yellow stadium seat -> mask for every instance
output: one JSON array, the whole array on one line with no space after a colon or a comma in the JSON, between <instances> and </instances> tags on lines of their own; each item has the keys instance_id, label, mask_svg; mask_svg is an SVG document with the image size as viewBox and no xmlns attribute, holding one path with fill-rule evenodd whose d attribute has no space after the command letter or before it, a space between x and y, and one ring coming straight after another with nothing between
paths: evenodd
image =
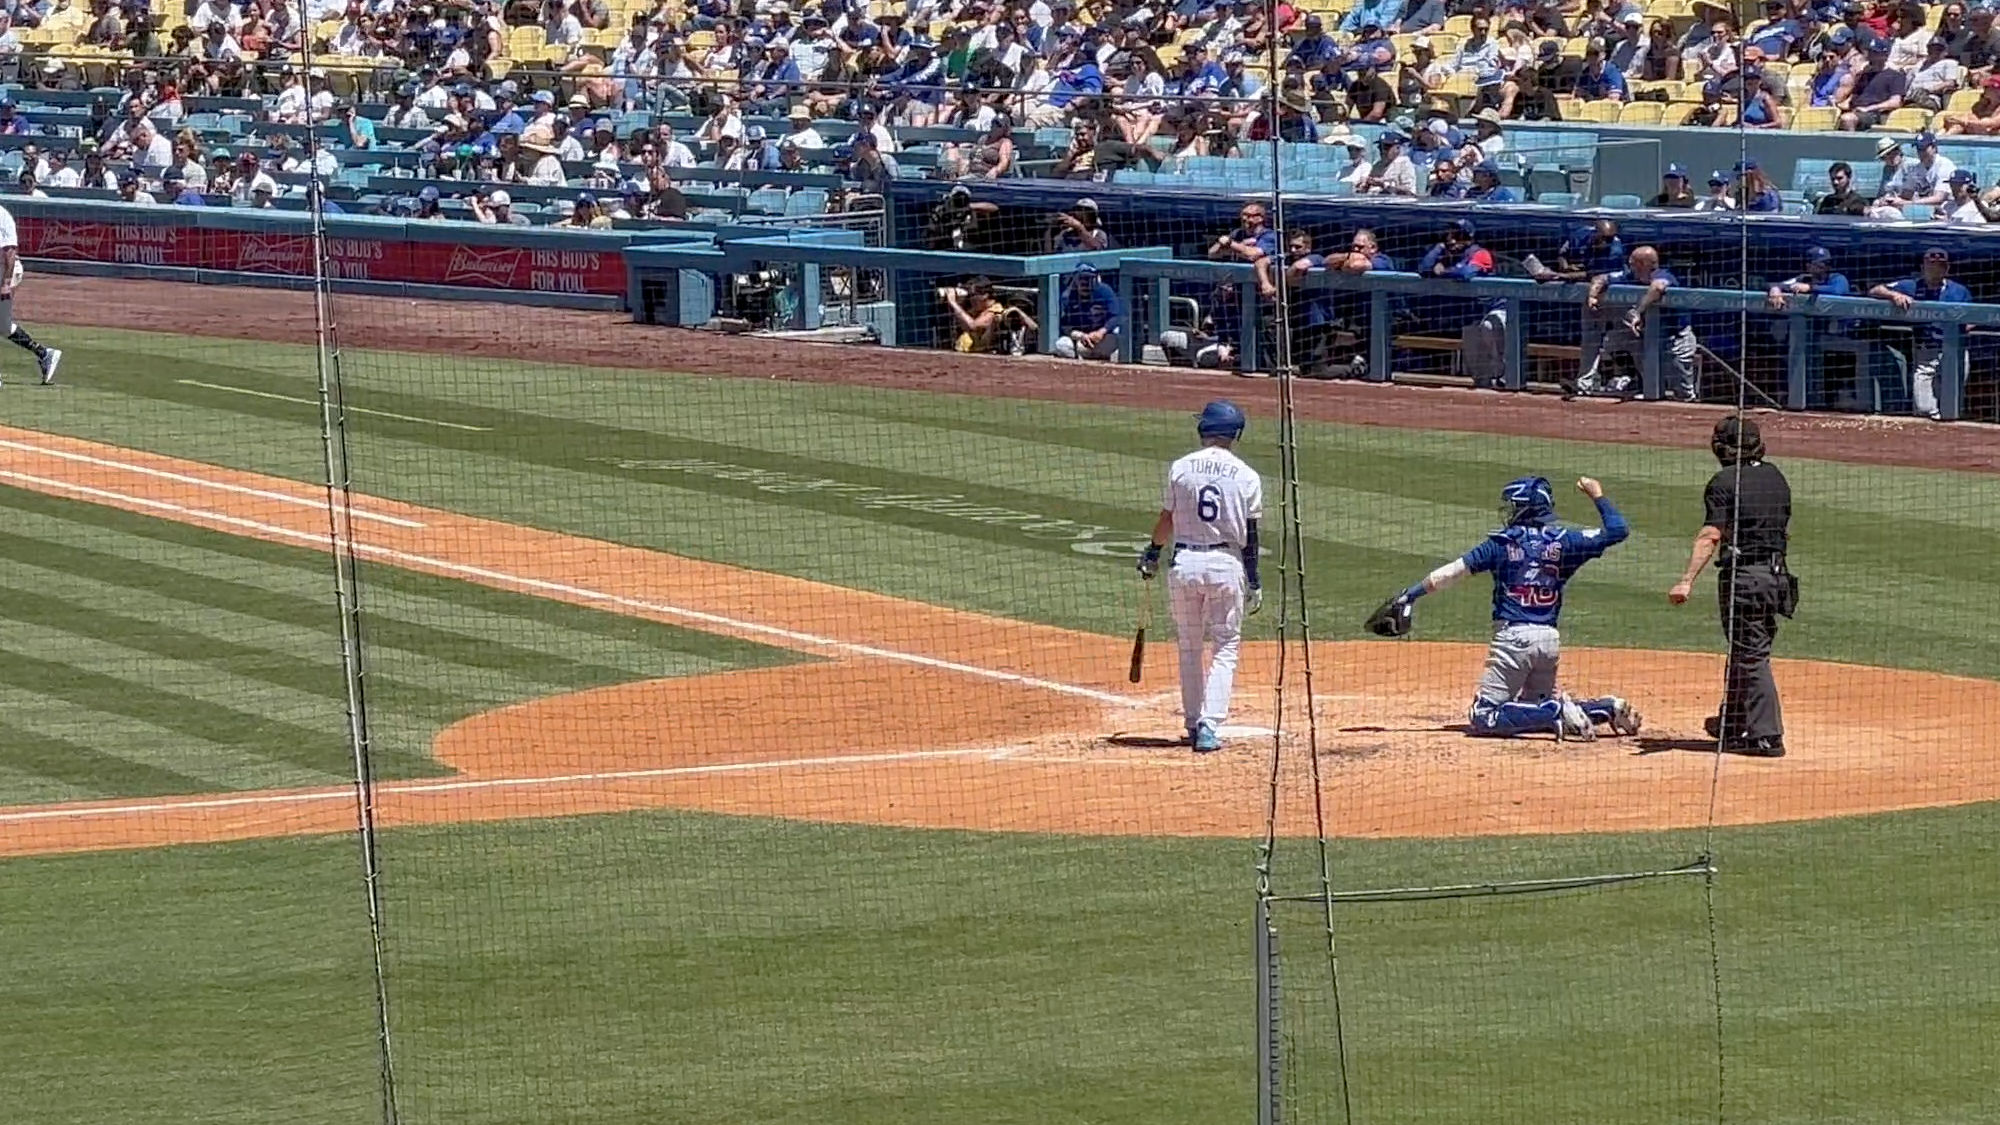
<instances>
[{"instance_id":1,"label":"yellow stadium seat","mask_svg":"<svg viewBox=\"0 0 2000 1125\"><path fill-rule=\"evenodd\" d=\"M1572 38L1564 42L1563 49L1564 56L1568 58L1583 59L1587 48L1588 40L1583 38Z\"/></svg>"},{"instance_id":2,"label":"yellow stadium seat","mask_svg":"<svg viewBox=\"0 0 2000 1125\"><path fill-rule=\"evenodd\" d=\"M1979 100L1980 91L1976 89L1956 91L1951 97L1946 107L1946 112L1959 113L1970 112Z\"/></svg>"},{"instance_id":3,"label":"yellow stadium seat","mask_svg":"<svg viewBox=\"0 0 2000 1125\"><path fill-rule=\"evenodd\" d=\"M1686 83L1674 80L1660 80L1635 84L1633 88L1635 93L1654 93L1663 94L1667 102L1680 101Z\"/></svg>"},{"instance_id":4,"label":"yellow stadium seat","mask_svg":"<svg viewBox=\"0 0 2000 1125\"><path fill-rule=\"evenodd\" d=\"M1435 56L1441 59L1448 58L1455 54L1461 45L1462 41L1461 36L1447 32L1439 32L1429 35Z\"/></svg>"},{"instance_id":5,"label":"yellow stadium seat","mask_svg":"<svg viewBox=\"0 0 2000 1125\"><path fill-rule=\"evenodd\" d=\"M1620 121L1624 104L1609 100L1578 102L1574 116L1565 107L1564 114L1566 120L1582 121L1597 123L1616 123Z\"/></svg>"},{"instance_id":6,"label":"yellow stadium seat","mask_svg":"<svg viewBox=\"0 0 2000 1125\"><path fill-rule=\"evenodd\" d=\"M1810 73L1795 73L1789 76L1785 85L1787 102L1794 106L1810 106L1814 76Z\"/></svg>"},{"instance_id":7,"label":"yellow stadium seat","mask_svg":"<svg viewBox=\"0 0 2000 1125\"><path fill-rule=\"evenodd\" d=\"M1450 75L1442 86L1434 94L1438 96L1461 97L1473 97L1476 93L1475 77L1472 73L1461 72Z\"/></svg>"},{"instance_id":8,"label":"yellow stadium seat","mask_svg":"<svg viewBox=\"0 0 2000 1125\"><path fill-rule=\"evenodd\" d=\"M1789 128L1794 131L1807 132L1833 131L1838 123L1839 111L1832 107L1805 107L1793 111L1790 117Z\"/></svg>"},{"instance_id":9,"label":"yellow stadium seat","mask_svg":"<svg viewBox=\"0 0 2000 1125\"><path fill-rule=\"evenodd\" d=\"M1894 111L1877 128L1887 131L1915 133L1924 131L1928 126L1931 114L1928 110L1916 108L1905 108Z\"/></svg>"},{"instance_id":10,"label":"yellow stadium seat","mask_svg":"<svg viewBox=\"0 0 2000 1125\"><path fill-rule=\"evenodd\" d=\"M1666 109L1665 104L1657 102L1637 102L1623 105L1618 113L1617 122L1622 125L1652 125L1661 123Z\"/></svg>"},{"instance_id":11,"label":"yellow stadium seat","mask_svg":"<svg viewBox=\"0 0 2000 1125\"><path fill-rule=\"evenodd\" d=\"M1183 46L1177 43L1160 46L1156 51L1162 66L1170 68L1178 64L1184 52Z\"/></svg>"},{"instance_id":12,"label":"yellow stadium seat","mask_svg":"<svg viewBox=\"0 0 2000 1125\"><path fill-rule=\"evenodd\" d=\"M1470 35L1472 24L1472 18L1469 14L1449 17L1445 22L1443 26L1444 33L1462 37Z\"/></svg>"},{"instance_id":13,"label":"yellow stadium seat","mask_svg":"<svg viewBox=\"0 0 2000 1125\"><path fill-rule=\"evenodd\" d=\"M689 54L698 56L697 52L704 53L712 49L715 43L715 36L712 30L694 31L688 35L686 42L686 49Z\"/></svg>"},{"instance_id":14,"label":"yellow stadium seat","mask_svg":"<svg viewBox=\"0 0 2000 1125\"><path fill-rule=\"evenodd\" d=\"M545 33L538 27L515 27L509 30L507 38L507 51L510 56L517 58L532 58L538 56L546 41Z\"/></svg>"}]
</instances>

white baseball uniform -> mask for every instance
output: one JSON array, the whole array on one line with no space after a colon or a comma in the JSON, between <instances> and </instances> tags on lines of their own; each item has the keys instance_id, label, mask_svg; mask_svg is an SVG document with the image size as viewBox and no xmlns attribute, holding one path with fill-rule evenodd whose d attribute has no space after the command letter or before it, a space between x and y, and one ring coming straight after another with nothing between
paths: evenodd
<instances>
[{"instance_id":1,"label":"white baseball uniform","mask_svg":"<svg viewBox=\"0 0 2000 1125\"><path fill-rule=\"evenodd\" d=\"M1261 478L1229 448L1206 446L1175 461L1168 471L1162 509L1173 517L1174 552L1168 578L1170 604L1176 627L1183 712L1190 732L1201 722L1219 728L1227 716L1237 660L1247 584L1242 555L1247 543L1247 523L1262 517ZM1207 645L1214 645L1212 660L1207 659Z\"/></svg>"}]
</instances>

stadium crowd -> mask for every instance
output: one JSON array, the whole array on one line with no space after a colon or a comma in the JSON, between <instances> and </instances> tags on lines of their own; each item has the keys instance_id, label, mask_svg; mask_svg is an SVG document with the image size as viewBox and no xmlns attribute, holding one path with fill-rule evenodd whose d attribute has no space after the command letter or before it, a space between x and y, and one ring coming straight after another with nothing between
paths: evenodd
<instances>
[{"instance_id":1,"label":"stadium crowd","mask_svg":"<svg viewBox=\"0 0 2000 1125\"><path fill-rule=\"evenodd\" d=\"M206 0L158 13L139 0L5 0L0 55L13 55L28 91L82 88L97 73L123 77L117 97L102 97L73 149L41 152L27 170L40 188L85 178L93 139L114 189L127 167L138 193L190 200L215 182L254 205L261 176L314 170L325 176L389 148L418 155L397 169L427 180L580 188L617 202L594 216L679 217L676 169L836 170L873 194L900 173L981 180L1026 174L1101 181L1123 171L1181 171L1200 158L1239 155L1266 141L1327 147L1312 177L1359 193L1510 202L1522 192L1502 182L1509 121L1577 120L1921 132L1899 174L1868 199L1839 205L1880 214L1920 201L1957 221L1983 222L2000 213L2000 193L1923 154L1930 135L2000 135L2000 31L1985 4L1767 0L1749 22L1710 0L1357 0L1334 10L1221 0L912 0L900 6L859 0L531 0L416 3L409 0ZM258 97L266 124L331 126L330 153L264 143L252 128L242 151L185 127L189 97ZM1655 205L1776 211L1783 204L1753 162L1711 174L1705 195L1678 169ZM0 134L36 131L30 114L0 106ZM953 139L927 141L900 167L912 131L954 129ZM1052 134L1054 147L1027 160L1023 133ZM679 135L658 116L692 114L700 125Z\"/></svg>"}]
</instances>

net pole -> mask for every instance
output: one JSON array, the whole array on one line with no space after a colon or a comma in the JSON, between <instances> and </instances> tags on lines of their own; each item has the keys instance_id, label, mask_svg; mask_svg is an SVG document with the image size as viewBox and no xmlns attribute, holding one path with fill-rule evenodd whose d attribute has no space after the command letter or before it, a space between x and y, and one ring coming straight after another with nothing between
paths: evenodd
<instances>
[{"instance_id":1,"label":"net pole","mask_svg":"<svg viewBox=\"0 0 2000 1125\"><path fill-rule=\"evenodd\" d=\"M310 36L302 40L301 61L308 87L307 111L308 207L313 268L314 360L320 418L320 435L342 659L344 704L353 771L357 834L362 870L364 906L368 923L379 1076L380 1114L383 1125L399 1125L399 1117L386 971L379 844L353 514L351 465L337 324L332 302L333 268L325 221L325 187L318 169L319 137L312 115L310 84L313 60Z\"/></svg>"}]
</instances>

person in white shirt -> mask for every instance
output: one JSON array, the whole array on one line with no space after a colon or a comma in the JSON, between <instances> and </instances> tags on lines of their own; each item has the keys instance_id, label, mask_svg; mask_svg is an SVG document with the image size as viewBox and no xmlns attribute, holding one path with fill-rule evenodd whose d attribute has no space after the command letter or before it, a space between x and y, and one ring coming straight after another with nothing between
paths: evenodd
<instances>
[{"instance_id":1,"label":"person in white shirt","mask_svg":"<svg viewBox=\"0 0 2000 1125\"><path fill-rule=\"evenodd\" d=\"M566 183L566 174L554 149L545 144L524 142L518 147L529 156L522 162L527 168L526 182L541 187L561 187Z\"/></svg>"},{"instance_id":2,"label":"person in white shirt","mask_svg":"<svg viewBox=\"0 0 2000 1125\"><path fill-rule=\"evenodd\" d=\"M309 111L310 95L306 87L306 79L303 73L295 71L288 75L284 86L274 100L268 117L272 122L282 124L306 124Z\"/></svg>"},{"instance_id":3,"label":"person in white shirt","mask_svg":"<svg viewBox=\"0 0 2000 1125\"><path fill-rule=\"evenodd\" d=\"M1361 188L1368 193L1413 198L1419 194L1417 178L1414 165L1407 153L1408 138L1398 131L1390 130L1379 135L1377 142L1381 157Z\"/></svg>"},{"instance_id":4,"label":"person in white shirt","mask_svg":"<svg viewBox=\"0 0 2000 1125\"><path fill-rule=\"evenodd\" d=\"M813 126L813 119L810 111L803 106L795 106L788 113L789 131L783 139L795 147L802 149L821 149L825 147L825 141Z\"/></svg>"},{"instance_id":5,"label":"person in white shirt","mask_svg":"<svg viewBox=\"0 0 2000 1125\"><path fill-rule=\"evenodd\" d=\"M791 42L789 53L806 83L816 83L820 80L837 45L831 35L825 18L816 12L804 16L801 34Z\"/></svg>"},{"instance_id":6,"label":"person in white shirt","mask_svg":"<svg viewBox=\"0 0 2000 1125\"><path fill-rule=\"evenodd\" d=\"M542 21L546 44L550 46L574 47L582 42L583 37L582 24L575 12L573 5L564 3L560 0L548 0L544 5Z\"/></svg>"},{"instance_id":7,"label":"person in white shirt","mask_svg":"<svg viewBox=\"0 0 2000 1125\"><path fill-rule=\"evenodd\" d=\"M227 32L232 34L242 27L244 19L240 11L228 0L205 0L188 18L188 26L198 35L205 35L211 25L219 25Z\"/></svg>"},{"instance_id":8,"label":"person in white shirt","mask_svg":"<svg viewBox=\"0 0 2000 1125\"><path fill-rule=\"evenodd\" d=\"M171 142L148 121L144 123L135 137L132 158L133 163L141 169L154 173L162 171L173 162L173 147Z\"/></svg>"},{"instance_id":9,"label":"person in white shirt","mask_svg":"<svg viewBox=\"0 0 2000 1125\"><path fill-rule=\"evenodd\" d=\"M1967 169L1954 171L1948 182L1951 197L1937 208L1937 216L1953 224L1985 225L1993 221L1987 205L1980 199L1976 175Z\"/></svg>"},{"instance_id":10,"label":"person in white shirt","mask_svg":"<svg viewBox=\"0 0 2000 1125\"><path fill-rule=\"evenodd\" d=\"M1697 211L1727 211L1737 209L1738 204L1734 195L1730 190L1730 179L1726 174L1719 171L1713 173L1708 181L1710 194L1699 199L1695 203L1693 209Z\"/></svg>"},{"instance_id":11,"label":"person in white shirt","mask_svg":"<svg viewBox=\"0 0 2000 1125\"><path fill-rule=\"evenodd\" d=\"M1183 718L1192 750L1201 754L1221 749L1219 732L1228 717L1243 617L1261 609L1258 524L1262 516L1261 477L1232 451L1248 423L1242 411L1229 401L1208 402L1196 421L1201 448L1176 460L1168 470L1161 508L1137 567L1142 579L1151 580L1159 570L1163 551L1171 544L1174 551L1168 573L1169 598L1176 630Z\"/></svg>"},{"instance_id":12,"label":"person in white shirt","mask_svg":"<svg viewBox=\"0 0 2000 1125\"><path fill-rule=\"evenodd\" d=\"M81 172L69 165L68 157L63 152L50 152L49 157L49 171L41 181L51 188L74 188L82 186Z\"/></svg>"},{"instance_id":13,"label":"person in white shirt","mask_svg":"<svg viewBox=\"0 0 2000 1125\"><path fill-rule=\"evenodd\" d=\"M556 158L563 162L581 162L590 158L580 140L571 129L568 121L558 117L553 123L551 131Z\"/></svg>"},{"instance_id":14,"label":"person in white shirt","mask_svg":"<svg viewBox=\"0 0 2000 1125\"><path fill-rule=\"evenodd\" d=\"M697 162L693 151L685 144L675 139L671 125L662 122L656 129L656 143L659 150L659 165L668 168L691 168L696 166ZM741 131L741 123L738 119L736 126L739 136Z\"/></svg>"},{"instance_id":15,"label":"person in white shirt","mask_svg":"<svg viewBox=\"0 0 2000 1125\"><path fill-rule=\"evenodd\" d=\"M12 213L0 206L0 322L7 325L9 341L36 355L41 383L47 385L54 382L62 354L60 349L47 348L36 341L14 321L12 305L16 293L24 278L24 269L20 258L18 229ZM34 188L31 179L24 172L22 185L26 193L32 196L45 196Z\"/></svg>"},{"instance_id":16,"label":"person in white shirt","mask_svg":"<svg viewBox=\"0 0 2000 1125\"><path fill-rule=\"evenodd\" d=\"M428 77L428 82L414 98L414 106L433 120L450 110L453 96L451 91L437 74L433 74Z\"/></svg>"},{"instance_id":17,"label":"person in white shirt","mask_svg":"<svg viewBox=\"0 0 2000 1125\"><path fill-rule=\"evenodd\" d=\"M1350 185L1357 192L1361 192L1371 177L1373 166L1368 157L1368 141L1359 135L1351 135L1340 141L1348 153L1348 161L1336 174L1336 181Z\"/></svg>"},{"instance_id":18,"label":"person in white shirt","mask_svg":"<svg viewBox=\"0 0 2000 1125\"><path fill-rule=\"evenodd\" d=\"M432 123L427 111L416 102L417 89L413 83L405 83L398 88L396 101L384 115L383 124L390 128L421 129L429 128Z\"/></svg>"},{"instance_id":19,"label":"person in white shirt","mask_svg":"<svg viewBox=\"0 0 2000 1125\"><path fill-rule=\"evenodd\" d=\"M119 177L117 189L123 202L144 206L157 206L157 200L151 193L144 189L140 179L135 173L128 171Z\"/></svg>"},{"instance_id":20,"label":"person in white shirt","mask_svg":"<svg viewBox=\"0 0 2000 1125\"><path fill-rule=\"evenodd\" d=\"M24 168L20 173L17 180L19 194L31 198L48 198L47 192L38 186L38 178L31 169Z\"/></svg>"}]
</instances>

